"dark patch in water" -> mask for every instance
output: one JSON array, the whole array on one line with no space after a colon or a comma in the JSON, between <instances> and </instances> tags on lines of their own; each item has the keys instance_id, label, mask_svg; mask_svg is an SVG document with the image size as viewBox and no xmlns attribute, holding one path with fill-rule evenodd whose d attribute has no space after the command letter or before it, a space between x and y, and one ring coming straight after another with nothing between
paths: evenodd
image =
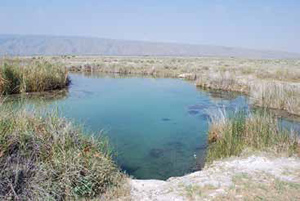
<instances>
[{"instance_id":1,"label":"dark patch in water","mask_svg":"<svg viewBox=\"0 0 300 201\"><path fill-rule=\"evenodd\" d=\"M170 154L175 155L173 154L180 156L180 155L184 155L184 149L185 145L182 142L178 141L170 141L172 142L165 143L165 146L164 151L167 153L164 155Z\"/></svg>"},{"instance_id":2,"label":"dark patch in water","mask_svg":"<svg viewBox=\"0 0 300 201\"><path fill-rule=\"evenodd\" d=\"M160 120L165 121L170 121L172 119L167 118L163 118Z\"/></svg>"},{"instance_id":3,"label":"dark patch in water","mask_svg":"<svg viewBox=\"0 0 300 201\"><path fill-rule=\"evenodd\" d=\"M217 99L226 100L230 101L235 99L239 97L237 96L240 96L240 94L238 93L223 91L217 90L211 90L208 92L211 97Z\"/></svg>"},{"instance_id":4,"label":"dark patch in water","mask_svg":"<svg viewBox=\"0 0 300 201\"><path fill-rule=\"evenodd\" d=\"M205 106L197 104L193 105L192 105L187 108L190 110L199 110L205 108Z\"/></svg>"},{"instance_id":5,"label":"dark patch in water","mask_svg":"<svg viewBox=\"0 0 300 201\"><path fill-rule=\"evenodd\" d=\"M198 117L201 119L205 119L206 120L210 119L210 116L207 114L202 114Z\"/></svg>"},{"instance_id":6,"label":"dark patch in water","mask_svg":"<svg viewBox=\"0 0 300 201\"><path fill-rule=\"evenodd\" d=\"M195 115L199 113L199 111L195 110L190 110L187 112L191 115Z\"/></svg>"},{"instance_id":7,"label":"dark patch in water","mask_svg":"<svg viewBox=\"0 0 300 201\"><path fill-rule=\"evenodd\" d=\"M81 92L87 95L91 95L95 93L91 92L93 91L81 90Z\"/></svg>"},{"instance_id":8,"label":"dark patch in water","mask_svg":"<svg viewBox=\"0 0 300 201\"><path fill-rule=\"evenodd\" d=\"M164 154L164 150L162 149L156 148L154 148L149 151L149 155L154 158L158 158L162 156Z\"/></svg>"},{"instance_id":9,"label":"dark patch in water","mask_svg":"<svg viewBox=\"0 0 300 201\"><path fill-rule=\"evenodd\" d=\"M184 145L182 142L178 141L174 141L166 143L166 145L171 147L175 149L181 149L185 146Z\"/></svg>"}]
</instances>

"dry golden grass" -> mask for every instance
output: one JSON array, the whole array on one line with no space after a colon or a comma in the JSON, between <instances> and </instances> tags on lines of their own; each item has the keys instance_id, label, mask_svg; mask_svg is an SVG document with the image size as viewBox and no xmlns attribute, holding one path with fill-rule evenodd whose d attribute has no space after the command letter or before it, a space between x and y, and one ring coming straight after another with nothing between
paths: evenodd
<instances>
[{"instance_id":1,"label":"dry golden grass","mask_svg":"<svg viewBox=\"0 0 300 201\"><path fill-rule=\"evenodd\" d=\"M287 83L265 82L261 82L260 84L254 85L251 86L250 95L253 104L262 107L274 108L275 109L284 110L292 114L300 114L300 88L298 85L294 85Z\"/></svg>"},{"instance_id":2,"label":"dry golden grass","mask_svg":"<svg viewBox=\"0 0 300 201\"><path fill-rule=\"evenodd\" d=\"M231 72L225 71L227 72L216 72L209 74L201 75L197 76L196 85L197 86L203 88L213 89L230 91L234 91L238 92L247 93L249 92L249 86L241 80L236 79L234 74L229 73Z\"/></svg>"},{"instance_id":3,"label":"dry golden grass","mask_svg":"<svg viewBox=\"0 0 300 201\"><path fill-rule=\"evenodd\" d=\"M19 60L7 60L1 63L0 70L0 94L12 94L30 92L39 92L52 90L65 88L69 84L68 73L66 68L61 65L54 64L44 61L40 61L22 62Z\"/></svg>"}]
</instances>

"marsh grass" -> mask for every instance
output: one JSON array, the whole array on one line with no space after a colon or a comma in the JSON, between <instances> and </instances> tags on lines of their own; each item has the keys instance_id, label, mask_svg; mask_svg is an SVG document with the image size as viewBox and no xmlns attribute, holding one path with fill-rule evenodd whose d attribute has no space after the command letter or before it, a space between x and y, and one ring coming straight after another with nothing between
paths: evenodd
<instances>
[{"instance_id":1,"label":"marsh grass","mask_svg":"<svg viewBox=\"0 0 300 201\"><path fill-rule=\"evenodd\" d=\"M126 75L140 75L158 77L170 77L172 78L177 77L181 74L187 72L183 69L179 69L175 67L174 68L166 66L157 66L146 64L143 66L136 67L135 68L136 64L128 64L124 65L117 63L105 64L107 63L103 63L99 64L87 64L79 66L74 66L70 67L70 71L73 72L82 72L103 73L115 74Z\"/></svg>"},{"instance_id":2,"label":"marsh grass","mask_svg":"<svg viewBox=\"0 0 300 201\"><path fill-rule=\"evenodd\" d=\"M286 82L255 80L239 79L236 75L229 72L222 73L220 72L216 72L212 74L203 75L199 76L196 81L196 86L203 88L240 92L249 96L252 105L265 108L275 109L279 110L286 111L291 114L300 115L300 87L298 84Z\"/></svg>"},{"instance_id":3,"label":"marsh grass","mask_svg":"<svg viewBox=\"0 0 300 201\"><path fill-rule=\"evenodd\" d=\"M253 85L251 88L250 98L251 98L253 104L257 106L270 108L282 110L289 112L291 114L300 114L300 86L288 84L286 83L264 82L258 85Z\"/></svg>"},{"instance_id":4,"label":"marsh grass","mask_svg":"<svg viewBox=\"0 0 300 201\"><path fill-rule=\"evenodd\" d=\"M257 77L261 79L273 80L277 80L291 82L299 82L300 78L300 69L298 68L291 69L290 67L285 67L285 65L282 66L284 67L277 69L272 69L270 68L266 70L268 71L264 70L258 71L256 74Z\"/></svg>"},{"instance_id":5,"label":"marsh grass","mask_svg":"<svg viewBox=\"0 0 300 201\"><path fill-rule=\"evenodd\" d=\"M213 160L220 159L232 156L239 156L244 150L262 151L271 152L277 154L285 154L289 155L296 154L299 147L296 135L293 135L289 132L279 128L278 124L276 119L266 112L258 111L247 114L243 112L238 112L230 116L226 115L223 111L219 117L221 118L212 118L208 139L209 145L207 155L207 161L212 162Z\"/></svg>"},{"instance_id":6,"label":"marsh grass","mask_svg":"<svg viewBox=\"0 0 300 201\"><path fill-rule=\"evenodd\" d=\"M103 199L106 193L111 189L116 188L121 184L125 177L120 172L111 159L111 152L107 140L102 137L89 137L83 133L81 129L68 121L59 117L55 114L42 114L30 111L9 109L1 107L0 126L0 200L70 200L99 198Z\"/></svg>"},{"instance_id":7,"label":"marsh grass","mask_svg":"<svg viewBox=\"0 0 300 201\"><path fill-rule=\"evenodd\" d=\"M198 76L197 77L196 83L195 83L197 87L199 87L207 89L213 89L231 91L246 93L250 92L249 91L249 85L246 83L240 80L236 79L236 75L235 74L228 71L223 72L217 71L219 72L215 72L204 75Z\"/></svg>"},{"instance_id":8,"label":"marsh grass","mask_svg":"<svg viewBox=\"0 0 300 201\"><path fill-rule=\"evenodd\" d=\"M52 90L61 89L65 88L70 82L66 68L60 65L56 64L52 64L43 60L39 61L23 62L16 60L8 60L3 62L0 66L0 93L5 95L10 94L15 94L29 92L39 92Z\"/></svg>"}]
</instances>

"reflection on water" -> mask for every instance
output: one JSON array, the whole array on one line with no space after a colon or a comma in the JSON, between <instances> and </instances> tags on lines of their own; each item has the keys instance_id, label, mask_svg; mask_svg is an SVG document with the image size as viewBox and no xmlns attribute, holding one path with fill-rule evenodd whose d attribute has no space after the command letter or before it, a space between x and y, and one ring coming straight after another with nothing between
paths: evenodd
<instances>
[{"instance_id":1,"label":"reflection on water","mask_svg":"<svg viewBox=\"0 0 300 201\"><path fill-rule=\"evenodd\" d=\"M219 90L208 90L209 96L210 94L211 99L215 101L226 100L230 101L235 99L239 97L242 94L235 92L230 92Z\"/></svg>"},{"instance_id":2,"label":"reflection on water","mask_svg":"<svg viewBox=\"0 0 300 201\"><path fill-rule=\"evenodd\" d=\"M71 74L72 84L68 91L45 94L28 96L13 96L9 100L22 100L25 105L37 105L47 108L57 107L62 111L63 115L85 125L88 129L97 133L103 129L108 136L116 152L116 161L123 170L137 178L150 179L166 179L173 176L180 176L203 167L207 145L206 141L209 119L209 110L220 108L233 112L237 108L248 109L247 99L243 96L227 92L205 91L198 89L192 84L178 79L131 77L133 78L104 75L91 74L87 76L80 74ZM41 98L43 103L38 104Z\"/></svg>"},{"instance_id":3,"label":"reflection on water","mask_svg":"<svg viewBox=\"0 0 300 201\"><path fill-rule=\"evenodd\" d=\"M68 89L62 89L64 90L59 90L44 92L34 93L20 94L16 94L8 96L5 97L3 101L6 103L14 102L23 103L21 102L26 102L26 104L30 104L30 103L34 104L34 103L38 104L38 103L42 102L45 104L49 103L50 104L54 102L55 101L66 99L68 96Z\"/></svg>"}]
</instances>

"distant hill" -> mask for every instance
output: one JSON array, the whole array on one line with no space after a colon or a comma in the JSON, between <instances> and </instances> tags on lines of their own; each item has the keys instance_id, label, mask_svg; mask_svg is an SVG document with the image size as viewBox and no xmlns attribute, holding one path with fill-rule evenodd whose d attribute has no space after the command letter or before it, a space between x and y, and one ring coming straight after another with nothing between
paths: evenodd
<instances>
[{"instance_id":1,"label":"distant hill","mask_svg":"<svg viewBox=\"0 0 300 201\"><path fill-rule=\"evenodd\" d=\"M152 42L132 41L85 37L53 36L25 35L0 35L0 55L22 56L29 55L96 55L134 56L201 56L239 57L252 58L300 58L300 54L294 53L275 51L266 51L241 48L235 48L218 46L202 45L180 44L172 43Z\"/></svg>"}]
</instances>

